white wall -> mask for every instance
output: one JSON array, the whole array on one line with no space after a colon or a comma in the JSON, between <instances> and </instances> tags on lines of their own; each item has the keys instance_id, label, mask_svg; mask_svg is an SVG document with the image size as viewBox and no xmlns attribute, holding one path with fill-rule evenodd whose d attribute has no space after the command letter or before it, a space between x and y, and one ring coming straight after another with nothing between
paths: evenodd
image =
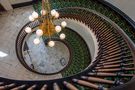
<instances>
[{"instance_id":1,"label":"white wall","mask_svg":"<svg viewBox=\"0 0 135 90\"><path fill-rule=\"evenodd\" d=\"M132 19L135 21L135 0L104 0L112 4L118 8L126 14Z\"/></svg>"},{"instance_id":2,"label":"white wall","mask_svg":"<svg viewBox=\"0 0 135 90\"><path fill-rule=\"evenodd\" d=\"M31 0L9 0L11 4L16 4L26 2L33 1Z\"/></svg>"}]
</instances>

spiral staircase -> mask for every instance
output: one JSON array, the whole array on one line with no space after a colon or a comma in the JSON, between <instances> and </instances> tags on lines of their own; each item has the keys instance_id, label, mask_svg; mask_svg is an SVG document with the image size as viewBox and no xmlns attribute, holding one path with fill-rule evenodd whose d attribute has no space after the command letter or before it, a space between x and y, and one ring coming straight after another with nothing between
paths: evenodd
<instances>
[{"instance_id":1,"label":"spiral staircase","mask_svg":"<svg viewBox=\"0 0 135 90\"><path fill-rule=\"evenodd\" d=\"M61 72L63 77L58 79L50 80L36 80L32 81L28 80L17 80L7 79L3 77L0 78L0 90L134 90L135 86L134 87L135 82L134 78L135 70L134 66L135 56L135 26L133 26L132 22L123 16L117 11L112 8L107 2L99 0L51 0L52 8L56 8L59 11L60 15L59 21L61 19L78 23L83 27L87 27L88 31L89 31L94 35L97 42L97 49L93 55L96 56L89 56L91 52L88 44L86 39L85 41L82 36L73 29L74 26L68 27L64 31L67 35L68 38L65 40L73 50L72 61L67 69ZM36 28L39 24L38 20L34 22L28 22L20 31L16 40L16 50L17 56L22 65L27 69L33 73L42 74L35 71L28 66L24 60L22 49L22 45L25 38L28 34L24 30L26 26L30 26L32 28ZM41 9L41 3L40 1L32 3L34 8L39 13Z\"/></svg>"}]
</instances>

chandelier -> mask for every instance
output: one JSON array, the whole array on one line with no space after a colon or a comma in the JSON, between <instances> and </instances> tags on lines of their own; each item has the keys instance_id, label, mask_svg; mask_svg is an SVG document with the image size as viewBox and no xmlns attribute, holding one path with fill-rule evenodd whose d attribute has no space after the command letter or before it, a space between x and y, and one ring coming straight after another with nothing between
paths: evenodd
<instances>
[{"instance_id":1,"label":"chandelier","mask_svg":"<svg viewBox=\"0 0 135 90\"><path fill-rule=\"evenodd\" d=\"M39 15L35 10L32 14L32 15L29 16L29 20L32 22L36 20L37 20L41 23L40 24L37 30L36 31L36 37L33 41L33 43L37 45L38 44L42 41L40 41L40 37L44 36L42 35L49 37L49 39L47 43L48 46L53 47L55 44L56 43L52 40L51 39L54 34L57 34L61 40L65 39L66 35L63 33L61 33L62 29L66 27L67 25L68 24L64 21L61 22L61 25L56 25L54 24L54 20L58 19L59 17L59 13L54 9L51 10L49 1L47 0L42 0L42 9ZM28 27L26 27L25 30L26 33L30 33L32 32L32 28Z\"/></svg>"}]
</instances>

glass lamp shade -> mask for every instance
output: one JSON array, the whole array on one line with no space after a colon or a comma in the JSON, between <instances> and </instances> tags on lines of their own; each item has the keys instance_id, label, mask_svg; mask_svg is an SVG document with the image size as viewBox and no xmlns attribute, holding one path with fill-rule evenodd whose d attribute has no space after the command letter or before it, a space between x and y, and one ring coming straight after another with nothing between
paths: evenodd
<instances>
[{"instance_id":1,"label":"glass lamp shade","mask_svg":"<svg viewBox=\"0 0 135 90\"><path fill-rule=\"evenodd\" d=\"M33 42L35 45L38 45L40 42L39 38L35 38Z\"/></svg>"},{"instance_id":2,"label":"glass lamp shade","mask_svg":"<svg viewBox=\"0 0 135 90\"><path fill-rule=\"evenodd\" d=\"M63 28L67 26L67 24L64 20L62 23L61 21L61 25Z\"/></svg>"},{"instance_id":3,"label":"glass lamp shade","mask_svg":"<svg viewBox=\"0 0 135 90\"><path fill-rule=\"evenodd\" d=\"M26 27L25 30L26 33L31 33L32 29L30 27Z\"/></svg>"},{"instance_id":4,"label":"glass lamp shade","mask_svg":"<svg viewBox=\"0 0 135 90\"><path fill-rule=\"evenodd\" d=\"M37 17L38 19L38 13L34 11L32 14L32 17L36 19Z\"/></svg>"},{"instance_id":5,"label":"glass lamp shade","mask_svg":"<svg viewBox=\"0 0 135 90\"><path fill-rule=\"evenodd\" d=\"M57 11L53 9L52 11L51 9L51 15L54 16L55 16L57 12L55 12Z\"/></svg>"},{"instance_id":6,"label":"glass lamp shade","mask_svg":"<svg viewBox=\"0 0 135 90\"><path fill-rule=\"evenodd\" d=\"M55 18L59 18L59 13L57 12L56 11Z\"/></svg>"},{"instance_id":7,"label":"glass lamp shade","mask_svg":"<svg viewBox=\"0 0 135 90\"><path fill-rule=\"evenodd\" d=\"M47 11L46 13L46 10L41 10L40 14L41 12L41 15L46 15Z\"/></svg>"},{"instance_id":8,"label":"glass lamp shade","mask_svg":"<svg viewBox=\"0 0 135 90\"><path fill-rule=\"evenodd\" d=\"M39 28L36 32L37 36L42 36L43 35L43 31L40 29Z\"/></svg>"},{"instance_id":9,"label":"glass lamp shade","mask_svg":"<svg viewBox=\"0 0 135 90\"><path fill-rule=\"evenodd\" d=\"M60 39L63 39L61 40L65 39L66 35L63 33L60 34Z\"/></svg>"},{"instance_id":10,"label":"glass lamp shade","mask_svg":"<svg viewBox=\"0 0 135 90\"><path fill-rule=\"evenodd\" d=\"M53 41L49 41L48 44L49 47L53 47L55 44L55 42Z\"/></svg>"},{"instance_id":11,"label":"glass lamp shade","mask_svg":"<svg viewBox=\"0 0 135 90\"><path fill-rule=\"evenodd\" d=\"M29 19L30 21L34 21L33 15L32 17L30 14Z\"/></svg>"},{"instance_id":12,"label":"glass lamp shade","mask_svg":"<svg viewBox=\"0 0 135 90\"><path fill-rule=\"evenodd\" d=\"M57 33L58 31L58 33L62 30L61 26L56 26L55 29Z\"/></svg>"}]
</instances>

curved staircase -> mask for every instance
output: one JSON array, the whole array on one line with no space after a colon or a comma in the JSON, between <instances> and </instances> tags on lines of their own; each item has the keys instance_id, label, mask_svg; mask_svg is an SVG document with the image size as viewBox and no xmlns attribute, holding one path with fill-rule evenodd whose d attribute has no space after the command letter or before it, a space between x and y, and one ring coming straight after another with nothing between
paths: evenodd
<instances>
[{"instance_id":1,"label":"curved staircase","mask_svg":"<svg viewBox=\"0 0 135 90\"><path fill-rule=\"evenodd\" d=\"M62 19L73 20L79 22L86 25L95 35L96 38L98 42L98 51L97 56L95 59L88 68L83 70L76 74L72 75L69 75L74 71L76 71L76 66L70 67L73 69L68 69L70 70L65 73L69 76L58 79L50 80L37 80L33 81L21 80L16 80L6 79L1 77L0 80L0 90L134 90L134 85L135 81L134 78L135 70L134 66L135 56L135 38L134 27L127 21L123 18L116 12L111 9L99 0L95 1L96 0L51 0L52 6L52 8L57 8L60 13L60 18L58 19ZM36 21L34 22L30 22L25 25L19 33L16 42L16 50L19 61L29 70L33 72L35 72L34 70L28 67L24 60L23 56L21 52L22 48L22 44L24 39L27 35L24 30L26 26L31 26L29 27L34 28L40 24ZM40 7L39 9L37 6L41 7L40 2L39 2L34 5L34 8L38 11L40 11ZM78 64L78 69L81 69ZM76 57L76 61L78 60ZM84 63L82 64L86 64L88 63Z\"/></svg>"}]
</instances>

